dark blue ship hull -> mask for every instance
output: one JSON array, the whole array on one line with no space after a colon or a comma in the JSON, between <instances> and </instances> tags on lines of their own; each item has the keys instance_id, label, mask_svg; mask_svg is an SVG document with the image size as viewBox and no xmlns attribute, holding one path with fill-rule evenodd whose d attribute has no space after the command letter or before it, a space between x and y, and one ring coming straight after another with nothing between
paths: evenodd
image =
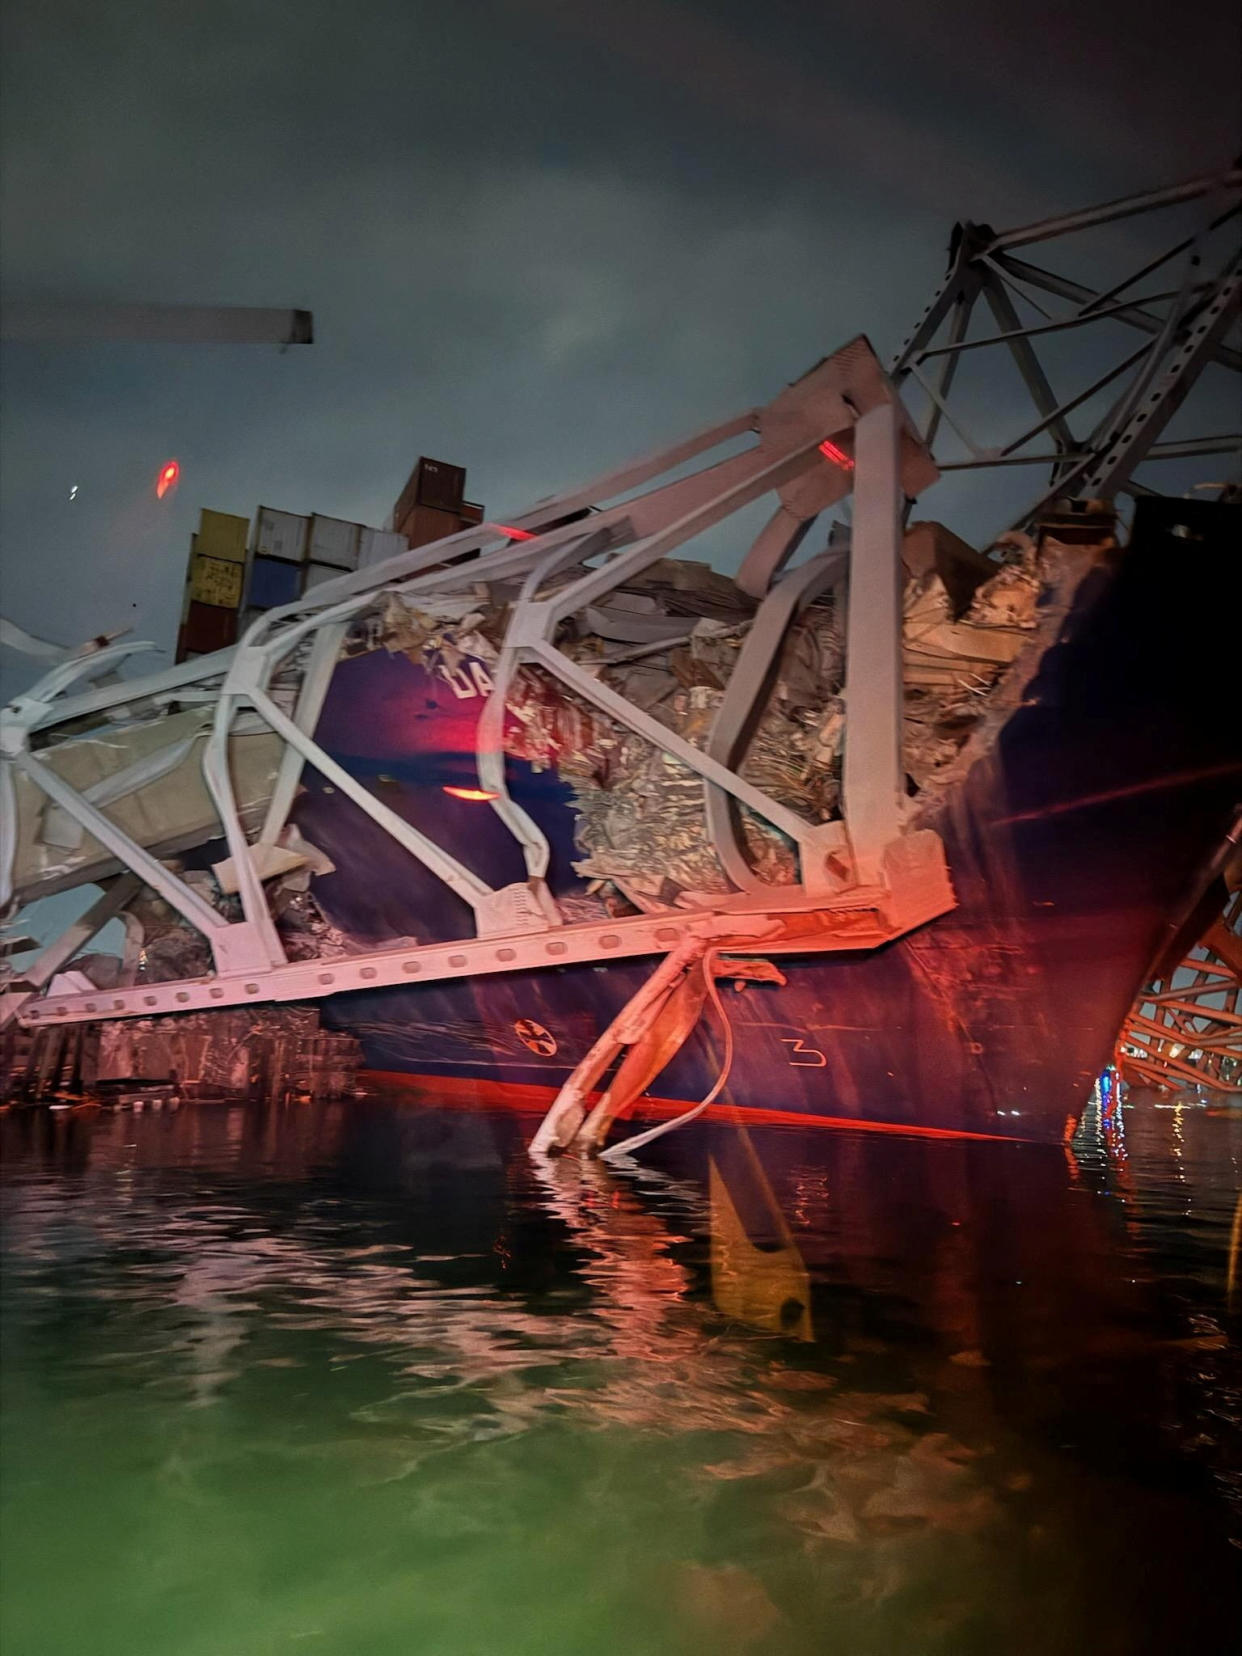
<instances>
[{"instance_id":1,"label":"dark blue ship hull","mask_svg":"<svg viewBox=\"0 0 1242 1656\"><path fill-rule=\"evenodd\" d=\"M1053 641L988 741L923 819L941 833L958 902L955 910L876 952L780 959L788 984L724 988L737 1052L724 1101L748 1114L1041 1139L1060 1138L1081 1110L1147 970L1194 901L1242 799L1242 734L1235 655L1242 596L1239 507L1154 499L1141 502L1128 549L1082 578ZM360 1035L371 1068L428 1079L435 1096L506 1100L539 1110L652 968L644 961L360 992L325 1003L325 1019ZM327 749L411 822L434 834L495 887L524 877L518 848L488 806L446 796L444 786L476 783L471 747L481 698L459 700L452 688L406 657L375 652L340 664L316 736ZM335 860L337 872L316 880L316 897L329 918L359 942L467 937L473 930L469 909L342 797L311 775L297 812L302 831ZM512 794L541 824L553 844L552 886L559 896L578 892L570 789L554 775L510 762ZM706 1020L655 1085L667 1110L703 1096L720 1068L720 1034Z\"/></svg>"}]
</instances>

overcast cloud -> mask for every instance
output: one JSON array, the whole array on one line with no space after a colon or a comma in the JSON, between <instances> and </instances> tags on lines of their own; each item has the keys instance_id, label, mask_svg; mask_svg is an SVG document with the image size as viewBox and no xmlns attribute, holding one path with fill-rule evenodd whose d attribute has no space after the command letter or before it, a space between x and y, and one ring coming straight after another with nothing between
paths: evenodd
<instances>
[{"instance_id":1,"label":"overcast cloud","mask_svg":"<svg viewBox=\"0 0 1242 1656\"><path fill-rule=\"evenodd\" d=\"M842 339L865 330L886 355L913 322L942 270L947 230L958 216L1013 223L1222 165L1238 149L1237 28L1232 4L1084 1L1022 9L970 0L877 0L866 8L731 0L475 0L465 4L340 0L7 0L5 15L3 269L10 296L299 305L315 311L316 343L308 349L116 347L7 350L3 383L3 610L25 627L68 642L119 624L171 646L191 531L201 504L250 515L259 502L380 523L420 451L467 464L470 493L497 514L772 393ZM170 455L184 467L178 496L156 504L152 480Z\"/></svg>"}]
</instances>

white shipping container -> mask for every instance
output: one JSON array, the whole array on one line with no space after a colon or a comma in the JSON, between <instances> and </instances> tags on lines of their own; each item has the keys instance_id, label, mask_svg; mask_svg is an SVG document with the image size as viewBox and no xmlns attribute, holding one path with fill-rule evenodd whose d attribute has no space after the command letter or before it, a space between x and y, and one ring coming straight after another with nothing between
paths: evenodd
<instances>
[{"instance_id":1,"label":"white shipping container","mask_svg":"<svg viewBox=\"0 0 1242 1656\"><path fill-rule=\"evenodd\" d=\"M254 551L263 555L299 562L305 558L310 520L306 517L260 506L257 513Z\"/></svg>"},{"instance_id":2,"label":"white shipping container","mask_svg":"<svg viewBox=\"0 0 1242 1656\"><path fill-rule=\"evenodd\" d=\"M369 567L408 550L407 540L401 533L364 527L361 532L359 567Z\"/></svg>"},{"instance_id":3,"label":"white shipping container","mask_svg":"<svg viewBox=\"0 0 1242 1656\"><path fill-rule=\"evenodd\" d=\"M336 566L313 562L307 562L304 583L304 590L308 591L329 581L340 579L347 572Z\"/></svg>"},{"instance_id":4,"label":"white shipping container","mask_svg":"<svg viewBox=\"0 0 1242 1656\"><path fill-rule=\"evenodd\" d=\"M341 569L353 569L358 566L360 525L315 514L310 521L310 532L307 556L310 561L332 565Z\"/></svg>"}]
</instances>

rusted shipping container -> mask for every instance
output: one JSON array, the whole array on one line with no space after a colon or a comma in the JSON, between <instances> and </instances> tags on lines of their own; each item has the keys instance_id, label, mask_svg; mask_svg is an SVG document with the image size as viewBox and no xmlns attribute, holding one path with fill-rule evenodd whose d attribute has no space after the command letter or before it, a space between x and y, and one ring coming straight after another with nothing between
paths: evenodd
<instances>
[{"instance_id":1,"label":"rusted shipping container","mask_svg":"<svg viewBox=\"0 0 1242 1656\"><path fill-rule=\"evenodd\" d=\"M232 646L237 640L238 611L191 599L178 637L177 660L182 661L196 655L209 653Z\"/></svg>"}]
</instances>

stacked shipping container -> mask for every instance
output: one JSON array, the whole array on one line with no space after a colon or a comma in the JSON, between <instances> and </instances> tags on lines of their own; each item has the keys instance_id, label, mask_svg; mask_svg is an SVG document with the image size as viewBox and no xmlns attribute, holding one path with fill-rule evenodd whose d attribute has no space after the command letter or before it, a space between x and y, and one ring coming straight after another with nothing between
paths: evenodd
<instances>
[{"instance_id":1,"label":"stacked shipping container","mask_svg":"<svg viewBox=\"0 0 1242 1656\"><path fill-rule=\"evenodd\" d=\"M466 468L424 457L419 458L397 502L393 516L394 525L410 547L426 545L480 523L483 519L483 505L464 500Z\"/></svg>"},{"instance_id":2,"label":"stacked shipping container","mask_svg":"<svg viewBox=\"0 0 1242 1656\"><path fill-rule=\"evenodd\" d=\"M245 581L249 521L244 518L203 508L198 531L192 540L177 652L177 661L225 648L235 643Z\"/></svg>"},{"instance_id":3,"label":"stacked shipping container","mask_svg":"<svg viewBox=\"0 0 1242 1656\"><path fill-rule=\"evenodd\" d=\"M262 611L295 601L304 593L347 572L378 563L412 547L425 545L483 521L483 506L464 500L465 468L420 457L392 514L396 529L382 530L317 514L307 516L259 506L252 533L249 520L203 508L198 533L193 536L177 652L178 662L230 646Z\"/></svg>"},{"instance_id":4,"label":"stacked shipping container","mask_svg":"<svg viewBox=\"0 0 1242 1656\"><path fill-rule=\"evenodd\" d=\"M243 624L247 624L263 611L293 601L315 587L351 571L381 561L406 549L406 540L394 533L373 529L357 523L319 515L302 516L260 506L256 518Z\"/></svg>"}]
</instances>

